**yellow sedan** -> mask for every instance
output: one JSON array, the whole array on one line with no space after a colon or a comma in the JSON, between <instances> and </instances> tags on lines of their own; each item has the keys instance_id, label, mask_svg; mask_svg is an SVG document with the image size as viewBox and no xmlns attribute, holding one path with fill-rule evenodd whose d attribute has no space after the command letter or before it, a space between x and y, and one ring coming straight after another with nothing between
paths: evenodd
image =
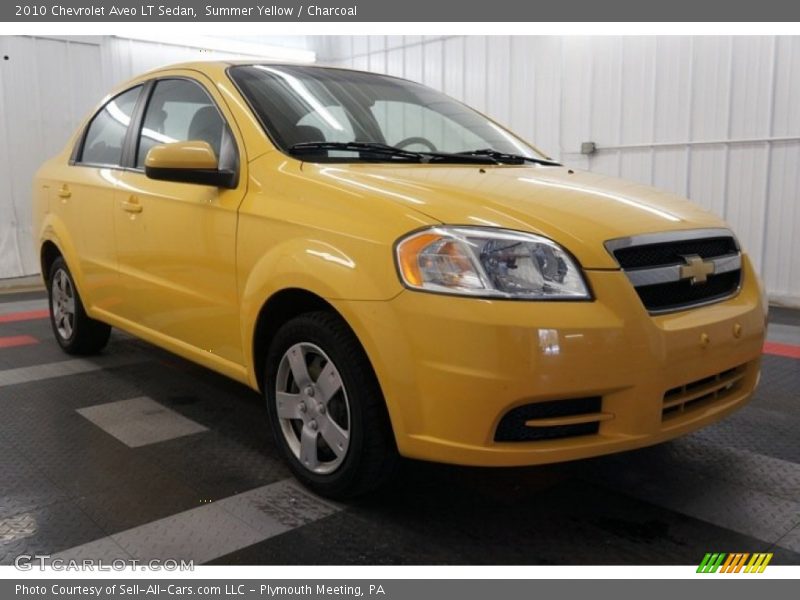
<instances>
[{"instance_id":1,"label":"yellow sedan","mask_svg":"<svg viewBox=\"0 0 800 600\"><path fill-rule=\"evenodd\" d=\"M323 67L240 63L195 63L155 70L118 87L83 123L63 151L40 167L34 186L34 213L55 338L68 354L100 352L114 326L262 391L277 444L297 477L317 493L343 498L373 489L390 477L399 456L467 465L519 466L590 457L655 444L714 422L746 403L757 384L766 310L759 281L744 250L724 222L686 200L645 186L563 166L494 121L430 88L388 76Z\"/></svg>"}]
</instances>

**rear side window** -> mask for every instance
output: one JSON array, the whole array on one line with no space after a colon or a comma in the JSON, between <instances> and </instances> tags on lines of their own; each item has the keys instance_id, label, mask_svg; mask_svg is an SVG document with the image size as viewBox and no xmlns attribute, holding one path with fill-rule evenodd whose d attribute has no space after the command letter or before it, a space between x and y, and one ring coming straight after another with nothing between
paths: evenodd
<instances>
[{"instance_id":1,"label":"rear side window","mask_svg":"<svg viewBox=\"0 0 800 600\"><path fill-rule=\"evenodd\" d=\"M121 164L124 141L142 86L137 86L117 96L108 102L93 118L88 128L84 139L82 153L78 162L91 164L116 166Z\"/></svg>"},{"instance_id":2,"label":"rear side window","mask_svg":"<svg viewBox=\"0 0 800 600\"><path fill-rule=\"evenodd\" d=\"M228 135L226 125L216 106L203 88L197 83L183 79L165 79L157 82L148 102L139 138L137 156L137 167L143 167L148 152L154 145L185 141L205 141L210 145L219 160L224 153L224 146L232 142Z\"/></svg>"}]
</instances>

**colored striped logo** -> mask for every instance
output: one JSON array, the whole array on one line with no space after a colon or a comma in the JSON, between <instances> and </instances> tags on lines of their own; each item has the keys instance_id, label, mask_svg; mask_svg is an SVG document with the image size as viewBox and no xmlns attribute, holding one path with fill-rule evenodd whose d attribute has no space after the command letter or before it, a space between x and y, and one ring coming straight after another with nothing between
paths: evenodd
<instances>
[{"instance_id":1,"label":"colored striped logo","mask_svg":"<svg viewBox=\"0 0 800 600\"><path fill-rule=\"evenodd\" d=\"M763 573L773 556L773 553L732 553L728 554L724 553L706 553L696 572L701 573Z\"/></svg>"}]
</instances>

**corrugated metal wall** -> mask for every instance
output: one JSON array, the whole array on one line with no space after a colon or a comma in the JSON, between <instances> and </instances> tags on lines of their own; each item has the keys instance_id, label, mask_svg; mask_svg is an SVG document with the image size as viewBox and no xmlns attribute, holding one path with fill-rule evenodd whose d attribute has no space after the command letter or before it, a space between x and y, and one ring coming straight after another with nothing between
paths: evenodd
<instances>
[{"instance_id":1,"label":"corrugated metal wall","mask_svg":"<svg viewBox=\"0 0 800 600\"><path fill-rule=\"evenodd\" d=\"M644 182L688 196L728 220L755 261L773 300L800 307L800 68L800 37L505 37L338 36L316 38L318 56L322 62L403 76L436 87L492 116L555 157L571 165ZM580 154L581 142L594 141L601 150L590 156Z\"/></svg>"},{"instance_id":2,"label":"corrugated metal wall","mask_svg":"<svg viewBox=\"0 0 800 600\"><path fill-rule=\"evenodd\" d=\"M15 37L0 37L1 72L0 83L0 278L38 272L38 267L33 248L30 201L31 178L42 158L57 153L71 133L72 127L102 94L102 82L90 75L101 70L99 47L93 40L86 43L67 43L58 40Z\"/></svg>"},{"instance_id":3,"label":"corrugated metal wall","mask_svg":"<svg viewBox=\"0 0 800 600\"><path fill-rule=\"evenodd\" d=\"M60 151L79 123L113 86L141 72L166 64L190 60L239 57L238 55L108 36L84 37L48 37L0 36L0 279L37 273L39 269L31 228L31 181L35 171L44 159ZM282 41L263 37L247 41L278 43Z\"/></svg>"}]
</instances>

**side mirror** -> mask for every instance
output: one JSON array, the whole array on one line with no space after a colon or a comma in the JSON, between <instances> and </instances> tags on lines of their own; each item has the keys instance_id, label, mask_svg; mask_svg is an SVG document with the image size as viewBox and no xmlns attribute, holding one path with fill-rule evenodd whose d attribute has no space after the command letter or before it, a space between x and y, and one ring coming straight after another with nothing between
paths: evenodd
<instances>
[{"instance_id":1,"label":"side mirror","mask_svg":"<svg viewBox=\"0 0 800 600\"><path fill-rule=\"evenodd\" d=\"M235 187L236 181L236 173L229 170L219 170L218 161L211 146L206 141L186 141L153 146L148 152L145 161L145 175L152 179L214 186L218 187L231 188Z\"/></svg>"}]
</instances>

